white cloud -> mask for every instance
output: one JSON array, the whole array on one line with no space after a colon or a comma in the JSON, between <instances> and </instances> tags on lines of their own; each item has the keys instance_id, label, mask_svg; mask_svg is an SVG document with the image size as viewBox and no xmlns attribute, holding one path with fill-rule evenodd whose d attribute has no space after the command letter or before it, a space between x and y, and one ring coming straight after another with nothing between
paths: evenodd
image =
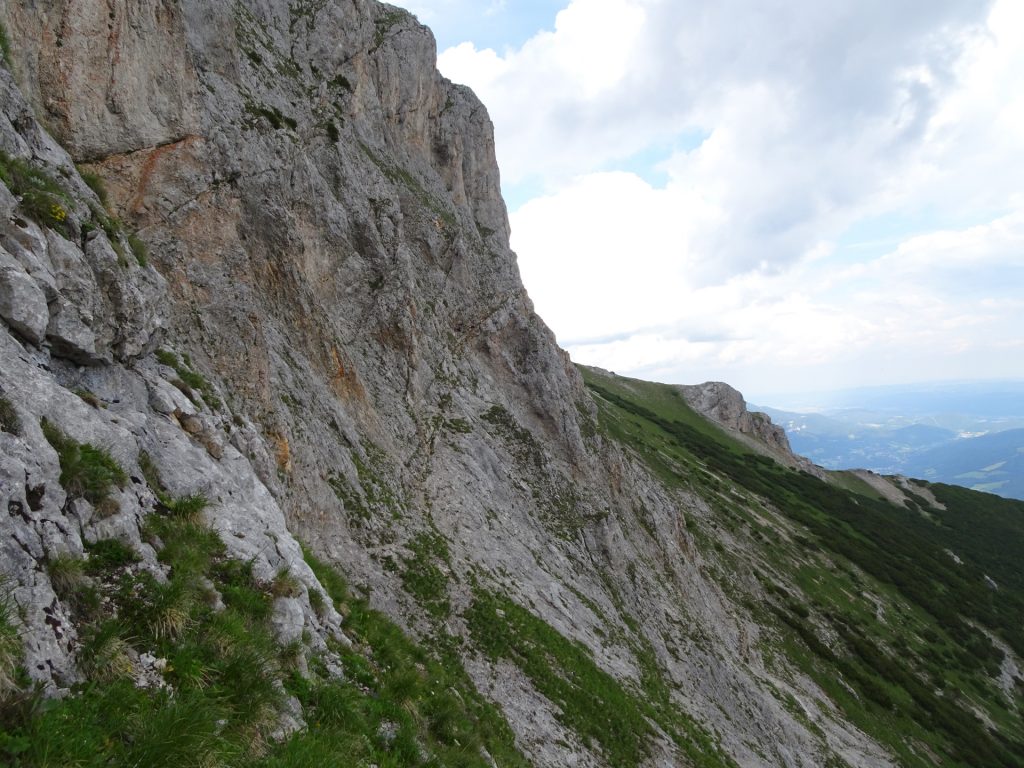
<instances>
[{"instance_id":1,"label":"white cloud","mask_svg":"<svg viewBox=\"0 0 1024 768\"><path fill-rule=\"evenodd\" d=\"M500 77L509 67L509 63L501 57L492 49L477 50L472 42L467 41L446 50L442 54L446 72L473 71L473 78L478 82L492 82Z\"/></svg>"},{"instance_id":2,"label":"white cloud","mask_svg":"<svg viewBox=\"0 0 1024 768\"><path fill-rule=\"evenodd\" d=\"M775 276L741 275L722 285L681 292L675 321L601 343L568 343L573 358L613 370L683 381L718 377L755 392L821 388L831 385L944 378L1021 376L1020 358L1006 352L1021 347L1020 329L1024 322L1024 210L982 226L912 238L877 259L842 270L827 262L810 260ZM706 333L711 317L715 332Z\"/></svg>"},{"instance_id":3,"label":"white cloud","mask_svg":"<svg viewBox=\"0 0 1024 768\"><path fill-rule=\"evenodd\" d=\"M539 313L567 340L600 337L667 323L677 316L680 301L689 288L687 273L693 269L687 250L691 235L686 228L689 221L676 215L681 205L696 210L702 203L679 190L658 191L633 174L608 173L584 176L552 197L541 197L528 202L512 216L513 246L520 255L520 269Z\"/></svg>"},{"instance_id":4,"label":"white cloud","mask_svg":"<svg viewBox=\"0 0 1024 768\"><path fill-rule=\"evenodd\" d=\"M502 172L506 179L515 182L540 175L564 178L577 170L588 169L608 151L590 137L604 125L619 133L630 120L607 121L609 111L616 108L607 95L621 92L635 72L635 62L639 60L646 12L637 0L575 0L555 17L555 31L541 31L520 48L500 55L505 67L493 67L496 51L463 45L442 52L437 63L442 72L453 80L469 85L483 98L495 120ZM643 143L631 142L638 149Z\"/></svg>"},{"instance_id":5,"label":"white cloud","mask_svg":"<svg viewBox=\"0 0 1024 768\"><path fill-rule=\"evenodd\" d=\"M506 185L540 184L544 193L512 212L513 245L537 309L580 361L677 380L718 377L781 389L796 376L821 386L878 380L988 375L1024 375L1024 360L1005 351L1018 348L1024 308L1013 292L1024 286L1024 182L1017 171L1024 159L1024 5L1015 0L985 3L936 0L769 3L638 0L574 0L558 17L553 31L539 33L518 49L497 53L467 44L441 53L442 72L477 89L495 120L499 160Z\"/></svg>"}]
</instances>

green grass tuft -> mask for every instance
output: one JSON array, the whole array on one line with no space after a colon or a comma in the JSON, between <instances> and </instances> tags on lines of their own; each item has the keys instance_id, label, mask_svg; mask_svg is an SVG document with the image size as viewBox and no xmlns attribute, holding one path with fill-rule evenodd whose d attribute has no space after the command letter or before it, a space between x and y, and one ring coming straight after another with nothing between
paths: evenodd
<instances>
[{"instance_id":1,"label":"green grass tuft","mask_svg":"<svg viewBox=\"0 0 1024 768\"><path fill-rule=\"evenodd\" d=\"M441 566L449 560L447 542L437 533L420 533L405 544L412 554L402 559L403 566L401 576L403 587L430 615L437 619L445 619L451 611L448 596L448 578Z\"/></svg>"},{"instance_id":2,"label":"green grass tuft","mask_svg":"<svg viewBox=\"0 0 1024 768\"><path fill-rule=\"evenodd\" d=\"M169 514L175 517L191 522L198 522L201 518L203 511L209 507L210 501L202 492L176 498L165 498L163 502Z\"/></svg>"},{"instance_id":3,"label":"green grass tuft","mask_svg":"<svg viewBox=\"0 0 1024 768\"><path fill-rule=\"evenodd\" d=\"M129 232L126 236L129 246L136 260L137 264L141 267L148 267L148 250L144 241L134 232Z\"/></svg>"},{"instance_id":4,"label":"green grass tuft","mask_svg":"<svg viewBox=\"0 0 1024 768\"><path fill-rule=\"evenodd\" d=\"M64 604L70 608L79 620L89 620L97 615L101 607L100 596L91 577L87 574L86 560L67 553L50 557L45 566L54 591Z\"/></svg>"},{"instance_id":5,"label":"green grass tuft","mask_svg":"<svg viewBox=\"0 0 1024 768\"><path fill-rule=\"evenodd\" d=\"M139 562L141 558L133 548L115 539L104 539L86 545L88 556L86 564L86 571L92 576L98 575Z\"/></svg>"},{"instance_id":6,"label":"green grass tuft","mask_svg":"<svg viewBox=\"0 0 1024 768\"><path fill-rule=\"evenodd\" d=\"M15 620L15 605L6 584L0 579L0 704L4 703L12 694L20 688L18 683L19 673L22 657L22 646Z\"/></svg>"},{"instance_id":7,"label":"green grass tuft","mask_svg":"<svg viewBox=\"0 0 1024 768\"><path fill-rule=\"evenodd\" d=\"M47 572L54 590L60 597L65 597L76 592L88 584L84 559L75 556L67 553L51 557L47 562Z\"/></svg>"},{"instance_id":8,"label":"green grass tuft","mask_svg":"<svg viewBox=\"0 0 1024 768\"><path fill-rule=\"evenodd\" d=\"M122 488L127 482L128 478L126 473L107 451L87 443L79 443L67 436L51 422L44 418L41 423L45 437L58 454L61 468L60 483L70 497L82 497L94 504L104 501L115 488Z\"/></svg>"},{"instance_id":9,"label":"green grass tuft","mask_svg":"<svg viewBox=\"0 0 1024 768\"><path fill-rule=\"evenodd\" d=\"M128 678L133 673L133 665L129 654L131 646L124 636L124 628L117 621L108 621L87 629L83 638L82 648L79 653L79 664L81 671L92 680L102 683L108 683Z\"/></svg>"},{"instance_id":10,"label":"green grass tuft","mask_svg":"<svg viewBox=\"0 0 1024 768\"><path fill-rule=\"evenodd\" d=\"M0 20L0 59L8 69L12 68L10 41L6 25Z\"/></svg>"},{"instance_id":11,"label":"green grass tuft","mask_svg":"<svg viewBox=\"0 0 1024 768\"><path fill-rule=\"evenodd\" d=\"M316 557L307 547L303 546L302 550L305 561L326 591L331 600L337 605L341 605L345 603L348 597L348 586L343 576L337 571Z\"/></svg>"},{"instance_id":12,"label":"green grass tuft","mask_svg":"<svg viewBox=\"0 0 1024 768\"><path fill-rule=\"evenodd\" d=\"M176 386L191 400L195 402L193 392L198 391L207 405L214 409L220 408L222 402L216 395L213 387L203 375L193 369L191 359L186 355L181 359L172 351L162 348L155 351L155 358L162 364L174 369L178 375L178 379L171 382Z\"/></svg>"},{"instance_id":13,"label":"green grass tuft","mask_svg":"<svg viewBox=\"0 0 1024 768\"><path fill-rule=\"evenodd\" d=\"M108 193L103 178L97 173L81 167L77 168L79 174L83 180L96 195L102 205L107 208L109 200Z\"/></svg>"},{"instance_id":14,"label":"green grass tuft","mask_svg":"<svg viewBox=\"0 0 1024 768\"><path fill-rule=\"evenodd\" d=\"M299 597L302 593L301 585L297 578L285 569L281 569L275 576L270 586L270 592L273 597Z\"/></svg>"},{"instance_id":15,"label":"green grass tuft","mask_svg":"<svg viewBox=\"0 0 1024 768\"><path fill-rule=\"evenodd\" d=\"M0 150L0 179L16 197L20 198L20 207L24 214L41 225L53 228L66 233L67 225L69 198L64 188L48 174L22 159L13 157Z\"/></svg>"}]
</instances>

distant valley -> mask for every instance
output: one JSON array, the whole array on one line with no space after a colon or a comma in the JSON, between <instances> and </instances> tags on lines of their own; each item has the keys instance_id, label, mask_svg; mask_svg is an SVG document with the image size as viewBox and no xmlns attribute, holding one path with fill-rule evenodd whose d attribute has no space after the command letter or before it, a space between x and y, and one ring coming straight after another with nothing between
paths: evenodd
<instances>
[{"instance_id":1,"label":"distant valley","mask_svg":"<svg viewBox=\"0 0 1024 768\"><path fill-rule=\"evenodd\" d=\"M751 406L766 413L786 431L794 451L829 469L865 468L884 474L901 474L937 482L951 483L1012 498L1024 499L1024 382L1000 382L859 389L821 395L792 395L775 400L783 407Z\"/></svg>"}]
</instances>

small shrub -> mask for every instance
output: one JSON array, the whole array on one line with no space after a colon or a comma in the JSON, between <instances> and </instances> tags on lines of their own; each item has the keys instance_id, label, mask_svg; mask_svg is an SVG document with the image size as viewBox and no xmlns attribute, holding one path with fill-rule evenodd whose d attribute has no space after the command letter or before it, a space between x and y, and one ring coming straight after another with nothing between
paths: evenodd
<instances>
[{"instance_id":1,"label":"small shrub","mask_svg":"<svg viewBox=\"0 0 1024 768\"><path fill-rule=\"evenodd\" d=\"M21 423L17 411L12 402L5 397L0 396L0 431L15 435L21 435Z\"/></svg>"},{"instance_id":2,"label":"small shrub","mask_svg":"<svg viewBox=\"0 0 1024 768\"><path fill-rule=\"evenodd\" d=\"M126 473L107 451L87 443L79 443L66 435L53 424L44 418L41 423L44 435L58 454L61 468L60 483L70 497L83 497L90 502L96 504L107 498L113 489L123 487L128 479Z\"/></svg>"}]
</instances>

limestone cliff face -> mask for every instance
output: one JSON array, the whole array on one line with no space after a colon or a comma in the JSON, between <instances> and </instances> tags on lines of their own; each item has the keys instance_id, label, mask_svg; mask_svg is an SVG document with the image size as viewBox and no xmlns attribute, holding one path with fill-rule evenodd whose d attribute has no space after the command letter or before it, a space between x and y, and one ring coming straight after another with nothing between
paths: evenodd
<instances>
[{"instance_id":1,"label":"limestone cliff face","mask_svg":"<svg viewBox=\"0 0 1024 768\"><path fill-rule=\"evenodd\" d=\"M782 463L809 473L821 479L826 477L822 469L806 458L793 453L784 429L773 423L767 414L749 411L743 396L738 390L723 382L707 382L697 385L679 385L677 389L689 406L699 413L740 438L750 447L766 453Z\"/></svg>"},{"instance_id":2,"label":"limestone cliff face","mask_svg":"<svg viewBox=\"0 0 1024 768\"><path fill-rule=\"evenodd\" d=\"M757 624L722 588L686 523L713 516L707 499L663 485L596 430L595 410L577 372L531 307L509 245L490 120L472 93L437 74L433 36L405 11L369 0L314 0L31 2L0 2L11 38L16 79L0 70L0 145L8 155L48 171L65 188L66 221L34 221L0 185L2 352L0 386L21 419L20 434L3 433L3 502L3 570L24 613L32 676L57 690L78 679L75 632L40 563L62 552L81 553L84 541L117 536L143 553L141 568L162 571L141 530L157 501L142 480L143 452L155 461L173 494L205 493L214 503L205 515L235 555L252 560L263 579L287 567L300 579L300 592L274 603L282 638L308 637L314 649L344 632L338 614L313 611L308 595L322 588L302 560L298 541L341 568L411 632L469 638L463 613L479 584L508 596L587 649L601 667L629 686L642 678L638 648L649 648L675 702L740 765L818 766L834 753L853 766L890 764L884 750L832 712L810 680L764 663ZM462 659L478 688L502 707L524 752L539 766L604 765L602 753L559 719L559 705L546 699L519 668L479 655L467 641ZM43 416L79 442L106 446L133 479L117 496L117 513L106 516L61 490L59 461L38 426ZM403 585L401 570L418 535L441 536L450 554L435 565L444 574L447 611L439 622ZM717 391L708 409L736 428L787 450L783 436ZM98 224L107 214L78 171L103 177L112 211L146 243L146 266L136 263L124 233ZM650 765L688 764L667 736L654 744ZM780 688L807 702L798 715L778 698ZM182 366L206 384L188 396Z\"/></svg>"},{"instance_id":3,"label":"limestone cliff face","mask_svg":"<svg viewBox=\"0 0 1024 768\"><path fill-rule=\"evenodd\" d=\"M679 385L679 390L688 404L695 410L727 428L758 440L771 449L785 453L792 453L788 440L783 429L773 424L766 414L748 411L744 398L738 390L722 382L708 382L698 385Z\"/></svg>"}]
</instances>

